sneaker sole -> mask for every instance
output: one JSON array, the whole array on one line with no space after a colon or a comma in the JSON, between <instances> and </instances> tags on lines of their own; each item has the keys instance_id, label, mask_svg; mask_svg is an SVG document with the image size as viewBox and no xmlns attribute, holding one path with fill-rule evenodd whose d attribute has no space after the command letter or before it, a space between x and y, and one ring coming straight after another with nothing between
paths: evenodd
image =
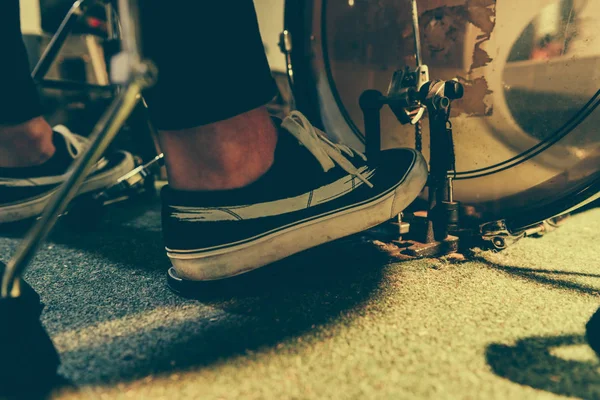
<instances>
[{"instance_id":1,"label":"sneaker sole","mask_svg":"<svg viewBox=\"0 0 600 400\"><path fill-rule=\"evenodd\" d=\"M428 175L427 163L419 153L412 169L396 187L378 198L344 208L316 218L299 222L294 225L243 243L211 251L187 251L183 254L167 248L167 255L170 259L176 274L181 279L197 281L208 281L228 278L251 271L313 247L372 228L394 217L400 213L418 197L426 183Z\"/></svg>"},{"instance_id":2,"label":"sneaker sole","mask_svg":"<svg viewBox=\"0 0 600 400\"><path fill-rule=\"evenodd\" d=\"M59 187L43 194L23 202L3 207L0 216L0 224L14 222L27 219L41 215L44 209L54 194L59 190L60 186ZM133 157L130 153L124 152L125 156L124 160L114 168L86 179L79 190L78 195L103 189L117 182L117 180L135 167L135 161Z\"/></svg>"}]
</instances>

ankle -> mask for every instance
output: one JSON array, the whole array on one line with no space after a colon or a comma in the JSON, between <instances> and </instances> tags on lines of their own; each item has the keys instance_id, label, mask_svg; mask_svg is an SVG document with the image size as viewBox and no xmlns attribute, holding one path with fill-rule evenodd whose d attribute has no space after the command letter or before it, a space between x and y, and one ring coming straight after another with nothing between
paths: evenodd
<instances>
[{"instance_id":1,"label":"ankle","mask_svg":"<svg viewBox=\"0 0 600 400\"><path fill-rule=\"evenodd\" d=\"M262 107L229 119L212 124L179 131L161 131L160 136L162 148L166 156L166 163L170 186L176 189L197 191L237 189L248 185L256 181L268 171L273 163L275 148L277 141L277 130L266 110Z\"/></svg>"},{"instance_id":2,"label":"ankle","mask_svg":"<svg viewBox=\"0 0 600 400\"><path fill-rule=\"evenodd\" d=\"M42 116L33 119L17 125L0 125L0 167L8 168L27 167L39 165L45 162L54 155L55 149L53 142L53 134L52 129Z\"/></svg>"}]
</instances>

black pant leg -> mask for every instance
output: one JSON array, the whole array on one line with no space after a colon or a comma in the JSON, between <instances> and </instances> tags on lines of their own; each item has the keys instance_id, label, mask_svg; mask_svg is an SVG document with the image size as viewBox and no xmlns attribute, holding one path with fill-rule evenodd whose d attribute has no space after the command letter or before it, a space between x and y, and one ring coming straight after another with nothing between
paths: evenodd
<instances>
[{"instance_id":1,"label":"black pant leg","mask_svg":"<svg viewBox=\"0 0 600 400\"><path fill-rule=\"evenodd\" d=\"M186 0L174 3L163 0L144 0L140 2L144 49L145 56L153 60L159 68L159 82L146 95L151 108L153 118L160 129L182 129L223 120L266 104L276 93L277 88L271 76L264 51L252 0L226 1L208 1ZM30 76L27 55L21 36L18 0L1 0L0 5L0 81L0 124L13 124L20 123L42 114L42 109L36 88Z\"/></svg>"},{"instance_id":2,"label":"black pant leg","mask_svg":"<svg viewBox=\"0 0 600 400\"><path fill-rule=\"evenodd\" d=\"M41 102L36 88L30 76L30 71L27 53L22 38L20 23L20 17L19 0L0 0L0 125L19 124L42 114Z\"/></svg>"},{"instance_id":3,"label":"black pant leg","mask_svg":"<svg viewBox=\"0 0 600 400\"><path fill-rule=\"evenodd\" d=\"M141 0L141 27L145 57L153 60L159 69L158 83L146 95L154 121L159 129L183 129L223 120L264 105L276 95L277 88L272 78L260 35L253 0L184 0L177 2L162 0Z\"/></svg>"}]
</instances>

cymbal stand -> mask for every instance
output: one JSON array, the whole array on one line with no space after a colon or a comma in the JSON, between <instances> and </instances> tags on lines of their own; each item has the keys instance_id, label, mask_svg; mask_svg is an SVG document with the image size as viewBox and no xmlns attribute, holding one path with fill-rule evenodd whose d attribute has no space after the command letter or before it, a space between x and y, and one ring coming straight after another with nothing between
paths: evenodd
<instances>
[{"instance_id":1,"label":"cymbal stand","mask_svg":"<svg viewBox=\"0 0 600 400\"><path fill-rule=\"evenodd\" d=\"M152 63L142 59L139 40L138 5L136 0L118 0L118 9L120 17L122 49L112 60L111 79L113 83L121 85L121 90L94 128L90 137L90 145L69 170L68 177L55 194L42 215L19 245L15 253L6 265L0 263L0 271L2 278L0 289L0 319L3 327L0 331L0 395L12 392L18 392L31 387L32 381L42 386L53 381L59 364L57 352L39 320L41 309L38 296L33 289L22 280L23 273L35 256L39 246L51 230L60 214L77 192L84 179L119 131L121 127L140 99L141 91L155 83L157 72Z\"/></svg>"}]
</instances>

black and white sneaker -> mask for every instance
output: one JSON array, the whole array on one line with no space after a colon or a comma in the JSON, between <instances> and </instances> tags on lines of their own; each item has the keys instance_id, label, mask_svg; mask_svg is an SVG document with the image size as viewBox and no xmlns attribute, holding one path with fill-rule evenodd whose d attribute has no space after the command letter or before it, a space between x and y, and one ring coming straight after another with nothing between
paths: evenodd
<instances>
[{"instance_id":1,"label":"black and white sneaker","mask_svg":"<svg viewBox=\"0 0 600 400\"><path fill-rule=\"evenodd\" d=\"M258 268L309 248L371 228L398 215L419 195L426 183L428 172L426 162L419 153L411 149L396 149L383 151L376 167L369 166L364 155L345 146L332 143L299 112L293 112L282 123L273 166L261 179L245 188L219 192L184 192L165 187L162 192L163 208L162 216L163 232L167 254L174 268L170 273L181 279L201 281L227 278Z\"/></svg>"},{"instance_id":2,"label":"black and white sneaker","mask_svg":"<svg viewBox=\"0 0 600 400\"><path fill-rule=\"evenodd\" d=\"M64 126L60 125L55 127L53 141L57 151L50 160L38 166L22 168L0 168L0 224L28 219L40 215L48 202L58 188L68 177L67 170L77 156L84 150L88 143L87 138L74 134ZM100 190L116 182L118 178L135 168L135 162L133 157L130 153L123 151L117 151L105 156L97 162L80 189L79 194Z\"/></svg>"}]
</instances>

